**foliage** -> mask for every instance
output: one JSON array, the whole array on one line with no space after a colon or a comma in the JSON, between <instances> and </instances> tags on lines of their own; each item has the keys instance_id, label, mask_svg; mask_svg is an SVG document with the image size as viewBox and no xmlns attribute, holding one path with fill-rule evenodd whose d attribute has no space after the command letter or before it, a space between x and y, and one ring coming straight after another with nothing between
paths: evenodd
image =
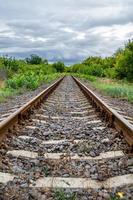
<instances>
[{"instance_id":1,"label":"foliage","mask_svg":"<svg viewBox=\"0 0 133 200\"><path fill-rule=\"evenodd\" d=\"M56 79L62 75L59 73L57 73L57 69L52 65L51 65L45 60L35 55L31 55L31 61L29 58L28 63L23 60L18 60L14 58L6 56L7 57L0 57L0 74L1 72L0 81L1 84L1 81L4 81L4 88L1 87L0 92L0 101L3 101L6 97L11 96L15 93L15 94L21 92L19 91L33 90L37 88L44 83L48 83ZM3 74L5 74L5 78L3 80ZM41 64L34 64L36 63L40 63L41 61Z\"/></svg>"},{"instance_id":2,"label":"foliage","mask_svg":"<svg viewBox=\"0 0 133 200\"><path fill-rule=\"evenodd\" d=\"M133 41L131 42L130 40L126 45L124 50L120 53L117 55L116 68L116 76L121 79L124 78L125 78L130 81L132 81L133 79Z\"/></svg>"},{"instance_id":3,"label":"foliage","mask_svg":"<svg viewBox=\"0 0 133 200\"><path fill-rule=\"evenodd\" d=\"M128 84L129 83L115 82L106 82L99 80L97 80L97 81L93 83L93 86L98 89L102 91L103 93L112 97L114 97L118 98L118 97L122 99L126 99L130 102L133 103L133 89L132 85Z\"/></svg>"},{"instance_id":4,"label":"foliage","mask_svg":"<svg viewBox=\"0 0 133 200\"><path fill-rule=\"evenodd\" d=\"M5 65L5 69L14 71L14 72L18 71L19 65L16 59L12 57L8 58L9 57L3 57L3 61L2 59L3 63L4 67Z\"/></svg>"},{"instance_id":5,"label":"foliage","mask_svg":"<svg viewBox=\"0 0 133 200\"><path fill-rule=\"evenodd\" d=\"M104 77L121 79L125 79L132 82L133 80L133 41L131 40L130 39L126 45L125 45L124 49L118 49L114 55L110 57L104 57L106 58L98 57L90 57L83 61L82 63L73 65L70 69L69 71L73 73L78 73L100 77Z\"/></svg>"},{"instance_id":6,"label":"foliage","mask_svg":"<svg viewBox=\"0 0 133 200\"><path fill-rule=\"evenodd\" d=\"M37 65L42 63L43 62L42 58L35 54L31 54L33 55L30 55L30 57L25 59L28 64Z\"/></svg>"},{"instance_id":7,"label":"foliage","mask_svg":"<svg viewBox=\"0 0 133 200\"><path fill-rule=\"evenodd\" d=\"M32 89L32 90L37 88L39 85L39 80L38 80L39 78L35 73L31 71L30 73L30 71L24 74L20 74L15 76L11 79L8 79L6 83L7 83L7 87L15 89L21 88L23 87L28 89Z\"/></svg>"},{"instance_id":8,"label":"foliage","mask_svg":"<svg viewBox=\"0 0 133 200\"><path fill-rule=\"evenodd\" d=\"M36 76L36 78L35 78L33 73L30 74L30 77L28 77L28 73L27 72L27 76L23 75L17 75L11 79L8 79L6 82L6 87L0 89L0 102L2 102L6 100L6 98L25 92L27 90L33 90L37 88L37 87L41 85L41 83L49 83L54 80L60 77L62 75L58 73L48 74L47 74L41 77L41 78Z\"/></svg>"},{"instance_id":9,"label":"foliage","mask_svg":"<svg viewBox=\"0 0 133 200\"><path fill-rule=\"evenodd\" d=\"M36 74L36 73L32 71L29 71L24 74L20 74L16 75L12 78L7 80L6 83L7 87L10 88L17 89L22 88L29 89L33 90L40 86L43 82L49 82L49 80L53 80L54 78L58 77L59 74L50 74L48 75L40 73L42 72L42 71L38 74Z\"/></svg>"},{"instance_id":10,"label":"foliage","mask_svg":"<svg viewBox=\"0 0 133 200\"><path fill-rule=\"evenodd\" d=\"M10 88L4 88L0 89L0 103L6 100L7 98L15 95L21 93L21 90L17 91Z\"/></svg>"},{"instance_id":11,"label":"foliage","mask_svg":"<svg viewBox=\"0 0 133 200\"><path fill-rule=\"evenodd\" d=\"M126 82L128 81L118 80L115 79L115 80L104 78L96 78L98 77L82 74L78 73L80 74L73 74L80 78L89 81L93 87L101 91L103 94L108 95L112 97L114 97L128 100L131 103L133 103L133 90L132 83Z\"/></svg>"},{"instance_id":12,"label":"foliage","mask_svg":"<svg viewBox=\"0 0 133 200\"><path fill-rule=\"evenodd\" d=\"M60 73L64 72L65 68L65 67L64 63L63 63L59 61L60 62L57 62L53 64L53 69L54 67L57 71L58 72L62 72Z\"/></svg>"},{"instance_id":13,"label":"foliage","mask_svg":"<svg viewBox=\"0 0 133 200\"><path fill-rule=\"evenodd\" d=\"M82 79L87 80L93 82L97 80L98 79L94 76L82 74L76 74L76 76ZM73 73L73 75L74 75L74 74Z\"/></svg>"}]
</instances>

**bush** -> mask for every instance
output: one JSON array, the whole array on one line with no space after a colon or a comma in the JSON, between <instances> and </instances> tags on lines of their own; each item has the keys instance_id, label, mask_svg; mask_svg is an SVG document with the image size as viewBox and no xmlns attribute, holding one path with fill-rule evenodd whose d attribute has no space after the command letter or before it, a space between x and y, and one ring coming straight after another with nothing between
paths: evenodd
<instances>
[{"instance_id":1,"label":"bush","mask_svg":"<svg viewBox=\"0 0 133 200\"><path fill-rule=\"evenodd\" d=\"M105 77L112 78L116 78L116 72L115 68L108 68L104 70L104 73Z\"/></svg>"},{"instance_id":2,"label":"bush","mask_svg":"<svg viewBox=\"0 0 133 200\"><path fill-rule=\"evenodd\" d=\"M27 73L14 76L13 78L6 81L7 87L15 89L21 88L32 89L32 90L38 87L39 85L39 80L36 74L32 72L27 72Z\"/></svg>"},{"instance_id":3,"label":"bush","mask_svg":"<svg viewBox=\"0 0 133 200\"><path fill-rule=\"evenodd\" d=\"M104 72L103 68L101 68L98 64L95 64L91 65L91 66L87 68L86 73L87 74L94 76L103 77L104 76Z\"/></svg>"},{"instance_id":4,"label":"bush","mask_svg":"<svg viewBox=\"0 0 133 200\"><path fill-rule=\"evenodd\" d=\"M89 75L103 77L104 75L104 71L102 67L101 69L101 66L97 64L94 64L89 66L82 64L77 64L72 67L72 72L76 73L87 74Z\"/></svg>"},{"instance_id":5,"label":"bush","mask_svg":"<svg viewBox=\"0 0 133 200\"><path fill-rule=\"evenodd\" d=\"M133 40L129 40L124 49L118 49L114 55L110 57L103 58L99 57L90 57L83 61L84 62L80 64L76 64L71 67L71 72L76 73L86 74L95 76L100 77L105 77L121 79L126 79L129 81L133 81Z\"/></svg>"}]
</instances>

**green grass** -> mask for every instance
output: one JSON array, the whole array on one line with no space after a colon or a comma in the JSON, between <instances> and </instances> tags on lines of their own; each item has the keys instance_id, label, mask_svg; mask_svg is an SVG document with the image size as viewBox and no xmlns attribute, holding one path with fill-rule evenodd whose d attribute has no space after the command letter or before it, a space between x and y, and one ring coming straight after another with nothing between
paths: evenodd
<instances>
[{"instance_id":1,"label":"green grass","mask_svg":"<svg viewBox=\"0 0 133 200\"><path fill-rule=\"evenodd\" d=\"M1 89L0 90L0 103L5 101L6 99L15 95L19 92L14 90L14 89L7 88L3 88Z\"/></svg>"},{"instance_id":2,"label":"green grass","mask_svg":"<svg viewBox=\"0 0 133 200\"><path fill-rule=\"evenodd\" d=\"M83 74L72 74L72 75L80 78L84 80L89 80L87 81L93 82L97 80L98 79L94 76Z\"/></svg>"},{"instance_id":3,"label":"green grass","mask_svg":"<svg viewBox=\"0 0 133 200\"><path fill-rule=\"evenodd\" d=\"M133 83L129 83L129 82L123 80L123 81L107 79L103 78L97 78L93 76L83 75L77 74L79 75L75 75L82 79L87 80L91 83L92 86L100 91L101 91L102 94L110 96L116 98L125 99L131 103L133 103Z\"/></svg>"},{"instance_id":4,"label":"green grass","mask_svg":"<svg viewBox=\"0 0 133 200\"><path fill-rule=\"evenodd\" d=\"M122 83L116 82L112 82L108 83L103 81L100 81L99 79L92 83L92 84L95 88L100 90L103 94L116 98L125 99L129 101L131 103L133 103L133 84L131 84L120 82Z\"/></svg>"}]
</instances>

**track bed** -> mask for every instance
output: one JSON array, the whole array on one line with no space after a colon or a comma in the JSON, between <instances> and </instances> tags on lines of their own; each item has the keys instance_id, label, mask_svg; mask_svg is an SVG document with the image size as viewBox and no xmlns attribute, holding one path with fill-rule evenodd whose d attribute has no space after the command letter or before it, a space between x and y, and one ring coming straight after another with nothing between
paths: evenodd
<instances>
[{"instance_id":1,"label":"track bed","mask_svg":"<svg viewBox=\"0 0 133 200\"><path fill-rule=\"evenodd\" d=\"M84 200L93 199L110 199L118 192L122 192L126 199L132 199L133 193L133 160L130 155L131 148L126 142L124 136L120 134L115 128L109 128L107 123L100 118L95 110L84 95L72 77L65 77L59 85L46 100L30 117L30 118L22 122L14 131L13 136L6 138L2 143L0 153L0 199L15 199L22 200L37 199L41 200L46 199L48 200L57 199L62 195L66 196L65 199L76 200L80 199Z\"/></svg>"}]
</instances>

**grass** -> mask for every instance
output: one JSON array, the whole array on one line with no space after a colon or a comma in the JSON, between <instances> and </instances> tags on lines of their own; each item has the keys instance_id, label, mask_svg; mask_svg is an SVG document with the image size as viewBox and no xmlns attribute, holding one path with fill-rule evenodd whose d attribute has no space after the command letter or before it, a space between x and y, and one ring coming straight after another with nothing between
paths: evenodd
<instances>
[{"instance_id":1,"label":"grass","mask_svg":"<svg viewBox=\"0 0 133 200\"><path fill-rule=\"evenodd\" d=\"M98 79L94 76L83 74L73 74L73 75L78 77L84 80L89 80L87 81L93 82L97 80Z\"/></svg>"},{"instance_id":2,"label":"grass","mask_svg":"<svg viewBox=\"0 0 133 200\"><path fill-rule=\"evenodd\" d=\"M133 103L133 84L129 83L127 83L120 81L122 82L117 81L113 81L107 82L103 79L97 79L96 81L91 84L95 87L95 88L100 90L103 94L108 95L115 98L125 99L129 101L131 103Z\"/></svg>"},{"instance_id":3,"label":"grass","mask_svg":"<svg viewBox=\"0 0 133 200\"><path fill-rule=\"evenodd\" d=\"M124 99L130 102L131 103L133 103L133 83L130 83L126 81L115 80L104 78L97 78L92 76L84 75L80 75L78 74L77 76L82 79L87 80L91 83L92 86L102 92L102 94L110 96L114 98L117 98Z\"/></svg>"},{"instance_id":4,"label":"grass","mask_svg":"<svg viewBox=\"0 0 133 200\"><path fill-rule=\"evenodd\" d=\"M5 101L8 97L11 97L17 94L18 93L14 90L9 88L4 88L0 89L0 103Z\"/></svg>"}]
</instances>

